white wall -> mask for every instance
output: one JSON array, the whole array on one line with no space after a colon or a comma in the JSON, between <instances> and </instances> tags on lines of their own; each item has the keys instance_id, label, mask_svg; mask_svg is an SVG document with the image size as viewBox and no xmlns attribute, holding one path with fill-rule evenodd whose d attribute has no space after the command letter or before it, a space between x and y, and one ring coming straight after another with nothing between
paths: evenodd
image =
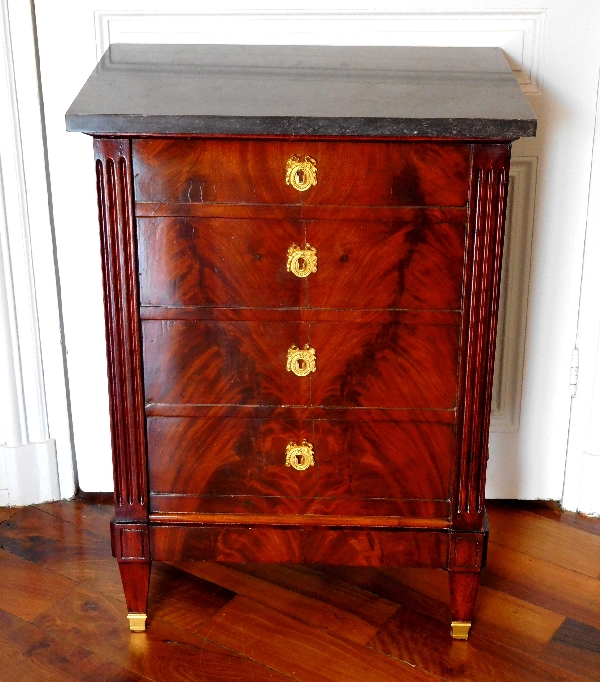
<instances>
[{"instance_id":1,"label":"white wall","mask_svg":"<svg viewBox=\"0 0 600 682\"><path fill-rule=\"evenodd\" d=\"M504 282L504 319L495 387L488 489L489 497L561 499L570 410L569 371L571 351L575 341L600 60L600 4L591 0L518 0L507 7L501 2L426 0L390 4L346 2L344 10L326 9L322 2L306 1L302 10L290 10L288 4L254 0L243 3L140 0L113 0L110 11L98 0L63 0L59 3L36 0L36 12L67 351L75 442L80 483L82 490L112 490L99 248L91 138L64 132L64 113L109 42L223 42L358 44L498 45L503 48L539 120L538 138L519 141L514 145L509 239Z\"/></svg>"}]
</instances>

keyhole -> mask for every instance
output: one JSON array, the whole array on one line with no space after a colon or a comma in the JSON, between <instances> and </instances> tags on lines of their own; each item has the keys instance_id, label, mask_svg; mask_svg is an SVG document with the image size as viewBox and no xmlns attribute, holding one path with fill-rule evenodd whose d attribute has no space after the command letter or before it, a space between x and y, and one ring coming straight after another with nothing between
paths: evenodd
<instances>
[{"instance_id":1,"label":"keyhole","mask_svg":"<svg viewBox=\"0 0 600 682\"><path fill-rule=\"evenodd\" d=\"M304 458L304 456L300 454L298 454L297 456L296 454L297 465L302 466Z\"/></svg>"},{"instance_id":2,"label":"keyhole","mask_svg":"<svg viewBox=\"0 0 600 682\"><path fill-rule=\"evenodd\" d=\"M303 184L304 182L305 175L303 170L298 170L296 173L296 177L299 184Z\"/></svg>"},{"instance_id":3,"label":"keyhole","mask_svg":"<svg viewBox=\"0 0 600 682\"><path fill-rule=\"evenodd\" d=\"M304 258L300 257L297 262L298 264L299 270L302 271L305 269L305 262Z\"/></svg>"},{"instance_id":4,"label":"keyhole","mask_svg":"<svg viewBox=\"0 0 600 682\"><path fill-rule=\"evenodd\" d=\"M302 370L304 366L304 360L300 359L298 359L297 363L299 371L300 370Z\"/></svg>"}]
</instances>

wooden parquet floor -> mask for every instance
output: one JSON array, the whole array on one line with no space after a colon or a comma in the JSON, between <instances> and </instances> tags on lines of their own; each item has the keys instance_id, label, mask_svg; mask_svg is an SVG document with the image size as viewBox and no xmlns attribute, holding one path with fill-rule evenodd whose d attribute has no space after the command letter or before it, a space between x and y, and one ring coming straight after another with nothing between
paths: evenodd
<instances>
[{"instance_id":1,"label":"wooden parquet floor","mask_svg":"<svg viewBox=\"0 0 600 682\"><path fill-rule=\"evenodd\" d=\"M14 509L0 509L0 681L5 682L55 681L115 682L274 681L458 681L479 682L600 681L600 520L584 518L541 503L491 503L488 508L491 529L488 565L483 572L474 625L468 642L453 641L448 634L449 618L447 574L437 570L184 563L170 564L155 562L152 573L148 631L130 635L117 564L110 552L109 525L112 509L108 497Z\"/></svg>"}]
</instances>

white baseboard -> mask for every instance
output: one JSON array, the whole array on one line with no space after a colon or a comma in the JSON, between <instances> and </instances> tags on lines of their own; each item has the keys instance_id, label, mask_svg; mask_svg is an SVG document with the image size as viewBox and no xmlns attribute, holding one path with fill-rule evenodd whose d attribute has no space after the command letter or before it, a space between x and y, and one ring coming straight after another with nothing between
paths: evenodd
<instances>
[{"instance_id":1,"label":"white baseboard","mask_svg":"<svg viewBox=\"0 0 600 682\"><path fill-rule=\"evenodd\" d=\"M587 452L583 452L581 460L581 473L579 495L579 501L577 507L577 511L584 514L592 516L600 516L600 488L598 484L600 480L600 455Z\"/></svg>"},{"instance_id":2,"label":"white baseboard","mask_svg":"<svg viewBox=\"0 0 600 682\"><path fill-rule=\"evenodd\" d=\"M0 469L5 472L6 490L0 489L0 506L21 506L56 500L60 499L60 493L56 447L56 443L52 438L44 442L27 444L14 447L0 446Z\"/></svg>"}]
</instances>

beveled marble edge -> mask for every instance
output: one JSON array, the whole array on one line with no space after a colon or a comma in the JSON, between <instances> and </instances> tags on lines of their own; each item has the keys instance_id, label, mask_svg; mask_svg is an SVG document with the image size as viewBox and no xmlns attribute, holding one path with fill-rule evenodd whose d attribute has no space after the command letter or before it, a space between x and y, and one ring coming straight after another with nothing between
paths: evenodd
<instances>
[{"instance_id":1,"label":"beveled marble edge","mask_svg":"<svg viewBox=\"0 0 600 682\"><path fill-rule=\"evenodd\" d=\"M459 119L445 118L431 119L383 118L343 118L283 117L197 116L105 114L66 114L66 126L68 131L100 135L261 135L351 136L362 137L426 137L513 140L522 137L535 137L538 122L534 119Z\"/></svg>"}]
</instances>

